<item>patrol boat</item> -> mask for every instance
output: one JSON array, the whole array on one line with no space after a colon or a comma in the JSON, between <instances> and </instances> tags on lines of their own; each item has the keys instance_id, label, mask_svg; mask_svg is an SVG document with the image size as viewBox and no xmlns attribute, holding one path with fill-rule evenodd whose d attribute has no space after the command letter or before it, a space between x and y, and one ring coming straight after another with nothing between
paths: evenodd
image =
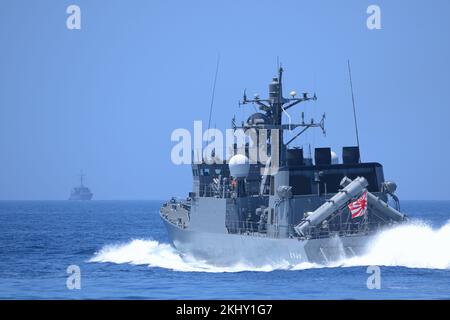
<instances>
[{"instance_id":1,"label":"patrol boat","mask_svg":"<svg viewBox=\"0 0 450 320\"><path fill-rule=\"evenodd\" d=\"M224 161L213 161L205 156L192 162L193 189L185 200L171 199L160 208L160 216L167 230L172 245L181 253L219 265L226 265L239 262L256 265L284 262L291 264L309 262L325 264L364 253L371 239L381 230L406 221L406 215L400 212L400 204L395 192L397 187L395 182L385 181L382 164L375 162L361 162L359 146L343 146L341 162L330 148L315 148L314 153L290 145L308 129L321 129L325 134L325 114L320 121L305 121L303 112L299 123L283 123L283 113L300 103L317 99L316 95L291 93L289 98L284 98L282 82L283 69L279 67L277 75L269 85L269 97L262 100L257 94L254 99L248 99L245 93L240 104L257 106L260 111L252 115L238 127L233 119L233 130L252 130L258 133L270 130L262 140L267 143L266 152L268 156L262 161L251 161L249 142L242 147L233 144L232 157ZM285 141L283 133L287 131L298 130L289 141Z\"/></svg>"},{"instance_id":2,"label":"patrol boat","mask_svg":"<svg viewBox=\"0 0 450 320\"><path fill-rule=\"evenodd\" d=\"M76 187L73 188L70 195L69 200L91 200L93 196L93 194L88 187L84 186L83 182L84 174L80 172L80 185Z\"/></svg>"}]
</instances>

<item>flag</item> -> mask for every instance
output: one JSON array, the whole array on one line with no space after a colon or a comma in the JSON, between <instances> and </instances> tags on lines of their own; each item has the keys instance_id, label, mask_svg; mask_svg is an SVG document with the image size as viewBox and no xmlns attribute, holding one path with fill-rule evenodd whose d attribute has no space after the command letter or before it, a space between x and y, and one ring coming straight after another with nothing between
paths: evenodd
<instances>
[{"instance_id":1,"label":"flag","mask_svg":"<svg viewBox=\"0 0 450 320\"><path fill-rule=\"evenodd\" d=\"M366 213L367 209L367 191L362 194L360 198L359 198L355 201L350 203L348 206L350 212L352 217L352 219L363 216Z\"/></svg>"}]
</instances>

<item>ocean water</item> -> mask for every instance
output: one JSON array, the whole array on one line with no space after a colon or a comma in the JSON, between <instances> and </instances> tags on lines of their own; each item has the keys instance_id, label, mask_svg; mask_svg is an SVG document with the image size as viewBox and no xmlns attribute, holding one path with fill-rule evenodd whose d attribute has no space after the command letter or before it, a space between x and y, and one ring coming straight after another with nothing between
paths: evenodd
<instances>
[{"instance_id":1,"label":"ocean water","mask_svg":"<svg viewBox=\"0 0 450 320\"><path fill-rule=\"evenodd\" d=\"M0 298L7 299L450 299L450 201L402 201L402 208L412 219L411 224L386 231L375 239L366 255L336 262L326 266L313 264L290 265L278 260L270 265L259 266L242 264L238 261L234 265L220 267L188 257L182 257L169 245L165 229L159 218L158 209L162 202L154 201L102 201L80 202L58 201L1 201L0 206ZM367 289L368 265L380 265L381 289ZM67 289L67 268L73 264L80 268L80 289Z\"/></svg>"}]
</instances>

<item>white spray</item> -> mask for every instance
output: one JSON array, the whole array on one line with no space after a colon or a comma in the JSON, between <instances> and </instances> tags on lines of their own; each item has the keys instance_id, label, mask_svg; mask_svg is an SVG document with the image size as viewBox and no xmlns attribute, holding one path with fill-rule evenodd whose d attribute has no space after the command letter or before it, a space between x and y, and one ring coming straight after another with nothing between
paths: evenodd
<instances>
[{"instance_id":1,"label":"white spray","mask_svg":"<svg viewBox=\"0 0 450 320\"><path fill-rule=\"evenodd\" d=\"M333 262L328 265L319 265L311 263L304 263L297 265L292 265L285 261L279 261L264 265L251 265L242 263L238 261L233 265L216 267L213 263L196 259L188 255L181 255L170 245L151 240L133 240L126 244L110 245L105 246L91 258L89 262L105 262L121 264L125 263L137 265L145 265L185 272L233 272L252 271L267 272L275 270L299 270L324 267L348 267L374 265L383 266L401 266L413 268L450 269L450 222L437 229L433 229L425 223L417 222L393 228L380 233L369 246L368 252L362 256L344 259L337 262Z\"/></svg>"}]
</instances>

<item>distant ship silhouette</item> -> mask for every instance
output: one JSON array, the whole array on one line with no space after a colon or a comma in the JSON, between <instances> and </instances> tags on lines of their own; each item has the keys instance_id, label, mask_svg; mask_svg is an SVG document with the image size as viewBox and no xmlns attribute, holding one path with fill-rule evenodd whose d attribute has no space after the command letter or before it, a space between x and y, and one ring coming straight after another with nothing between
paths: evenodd
<instances>
[{"instance_id":1,"label":"distant ship silhouette","mask_svg":"<svg viewBox=\"0 0 450 320\"><path fill-rule=\"evenodd\" d=\"M91 200L93 196L93 194L88 187L84 186L83 182L84 174L80 172L80 186L76 187L74 187L70 195L69 200Z\"/></svg>"}]
</instances>

